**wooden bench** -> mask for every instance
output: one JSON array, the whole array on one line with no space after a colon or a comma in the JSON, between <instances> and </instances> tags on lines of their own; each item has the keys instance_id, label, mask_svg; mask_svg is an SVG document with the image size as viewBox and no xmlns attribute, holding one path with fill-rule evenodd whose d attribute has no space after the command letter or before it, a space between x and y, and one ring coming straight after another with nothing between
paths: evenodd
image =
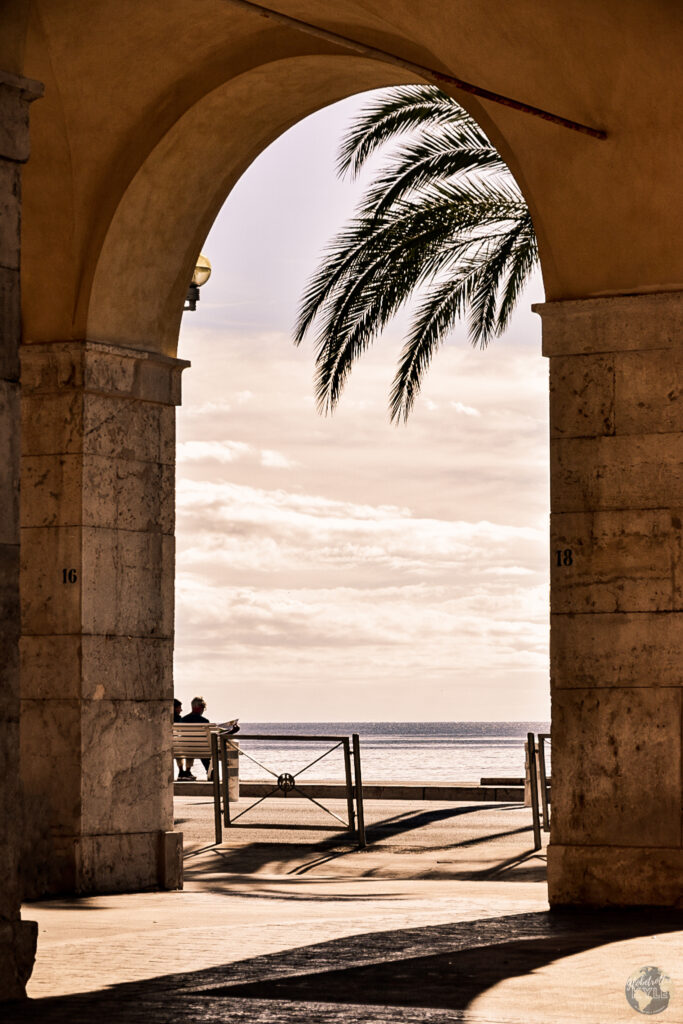
<instances>
[{"instance_id":1,"label":"wooden bench","mask_svg":"<svg viewBox=\"0 0 683 1024\"><path fill-rule=\"evenodd\" d=\"M220 734L222 730L222 725L213 723L182 723L174 722L173 727L173 758L179 758L211 760L212 756L211 734ZM227 751L228 773L231 785L230 800L236 800L240 798L237 790L233 796L233 789L239 784L238 749L228 747ZM230 736L233 730L226 730Z\"/></svg>"},{"instance_id":2,"label":"wooden bench","mask_svg":"<svg viewBox=\"0 0 683 1024\"><path fill-rule=\"evenodd\" d=\"M173 758L202 759L211 761L216 837L216 843L222 842L221 807L221 758L218 738L222 728L215 723L199 723L173 722ZM223 766L223 786L224 800L237 800L239 796L239 778L238 755L237 745L233 743L225 750L225 762Z\"/></svg>"},{"instance_id":3,"label":"wooden bench","mask_svg":"<svg viewBox=\"0 0 683 1024\"><path fill-rule=\"evenodd\" d=\"M217 729L213 723L173 723L173 758L203 759L212 760L211 732Z\"/></svg>"}]
</instances>

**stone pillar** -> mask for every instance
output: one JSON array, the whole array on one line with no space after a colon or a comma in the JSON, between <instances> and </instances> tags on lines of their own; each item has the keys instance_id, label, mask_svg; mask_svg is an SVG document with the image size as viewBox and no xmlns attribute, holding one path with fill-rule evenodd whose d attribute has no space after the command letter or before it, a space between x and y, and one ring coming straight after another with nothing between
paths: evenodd
<instances>
[{"instance_id":1,"label":"stone pillar","mask_svg":"<svg viewBox=\"0 0 683 1024\"><path fill-rule=\"evenodd\" d=\"M20 296L20 225L21 207L20 170L29 155L28 113L30 102L42 94L42 85L0 71L0 1001L22 997L34 960L37 930L35 924L20 920L19 856L21 836L22 806L19 763L19 665L18 646L20 627L19 590L19 466L20 444L19 390Z\"/></svg>"},{"instance_id":2,"label":"stone pillar","mask_svg":"<svg viewBox=\"0 0 683 1024\"><path fill-rule=\"evenodd\" d=\"M541 307L544 353L550 358L551 533L552 830L548 864L551 904L681 905L683 879L681 754L683 653L683 292L547 303Z\"/></svg>"},{"instance_id":3,"label":"stone pillar","mask_svg":"<svg viewBox=\"0 0 683 1024\"><path fill-rule=\"evenodd\" d=\"M21 590L23 634L21 644L22 682L21 747L25 799L34 829L27 834L25 886L30 895L64 892L93 893L181 887L181 835L172 831L172 651L174 596L175 405L180 402L180 372L188 363L147 352L88 341L25 345L22 351L22 543Z\"/></svg>"}]
</instances>

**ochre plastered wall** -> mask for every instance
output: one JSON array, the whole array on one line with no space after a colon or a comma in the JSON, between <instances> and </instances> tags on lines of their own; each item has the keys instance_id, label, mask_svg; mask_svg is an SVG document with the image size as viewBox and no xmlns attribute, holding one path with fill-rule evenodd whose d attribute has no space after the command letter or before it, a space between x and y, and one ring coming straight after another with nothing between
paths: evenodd
<instances>
[{"instance_id":1,"label":"ochre plastered wall","mask_svg":"<svg viewBox=\"0 0 683 1024\"><path fill-rule=\"evenodd\" d=\"M190 15L183 0L154 4L73 1L69 4L33 3L25 59L27 73L46 83L46 97L34 117L34 160L27 170L24 261L25 280L33 298L24 323L28 342L85 337L90 322L92 283L108 232L140 206L129 193L147 175L145 231L127 235L130 260L119 285L128 298L131 333L143 312L145 336L131 339L173 354L167 307L150 326L149 295L177 309L187 271L210 221L231 186L257 152L289 124L318 107L357 90L408 79L406 71L353 57L339 48L268 22L220 0L197 0ZM683 258L673 232L660 230L680 204L679 173L683 148L679 125L680 92L669 81L683 42L680 16L673 3L572 0L539 5L535 0L506 5L493 0L340 3L324 10L315 0L281 3L282 10L609 132L602 142L498 105L459 95L488 131L511 166L530 203L540 241L547 298L551 300L680 288ZM159 157L173 136L179 180L188 179L181 206L197 209L193 230L178 206L177 188L156 180ZM207 182L193 165L205 162L218 169ZM140 264L147 269L147 284L138 284ZM215 116L213 132L204 126Z\"/></svg>"}]
</instances>

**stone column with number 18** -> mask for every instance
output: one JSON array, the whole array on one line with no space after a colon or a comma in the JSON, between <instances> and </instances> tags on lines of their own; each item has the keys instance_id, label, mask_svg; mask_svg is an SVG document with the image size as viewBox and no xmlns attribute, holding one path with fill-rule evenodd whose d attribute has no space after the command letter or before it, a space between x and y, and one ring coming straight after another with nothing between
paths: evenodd
<instances>
[{"instance_id":1,"label":"stone column with number 18","mask_svg":"<svg viewBox=\"0 0 683 1024\"><path fill-rule=\"evenodd\" d=\"M544 352L550 361L551 488L551 603L552 823L548 862L550 902L554 904L677 904L683 891L681 736L683 701L683 293L662 293L549 303L541 307Z\"/></svg>"}]
</instances>

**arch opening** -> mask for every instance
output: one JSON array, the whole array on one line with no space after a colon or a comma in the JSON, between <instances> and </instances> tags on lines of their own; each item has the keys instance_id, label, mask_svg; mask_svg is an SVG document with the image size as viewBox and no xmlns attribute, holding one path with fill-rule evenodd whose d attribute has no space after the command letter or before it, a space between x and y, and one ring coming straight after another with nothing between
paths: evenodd
<instances>
[{"instance_id":1,"label":"arch opening","mask_svg":"<svg viewBox=\"0 0 683 1024\"><path fill-rule=\"evenodd\" d=\"M498 650L489 659L493 678L515 677L517 715L509 703L501 718L544 719L548 711L538 694L547 684L543 598L539 622L525 632L529 648L511 668L497 642L507 630L503 580L534 579L534 588L512 588L508 608L535 608L547 588L545 523L547 486L546 371L538 355L538 324L529 312L518 316L510 338L495 342L486 354L471 350L462 327L440 355L406 432L388 424L386 387L406 320L385 332L370 363L359 365L349 393L333 418L318 421L313 407L311 354L290 345L297 300L330 234L351 214L364 185L333 187L336 138L361 98L356 99L305 121L265 152L235 187L206 242L215 269L196 314L186 317L184 354L193 360L179 422L179 563L188 597L181 596L182 687L185 697L217 665L235 665L234 682L251 706L261 678L269 696L264 701L283 715L305 677L311 693L300 703L308 718L319 694L317 720L324 720L323 703L334 707L333 719L363 718L359 705L351 716L343 675L371 684L373 670L381 677L368 717L382 719L382 706L409 719L419 717L412 677L429 686L434 718L449 717L443 697L448 664L464 685L458 715L467 720L487 718L489 699L476 701L465 680L478 661L486 663L486 642ZM405 658L407 624L399 626L411 602L427 634L439 619L434 636L448 647L428 664ZM326 666L327 697L313 683L342 638L345 615L349 624L342 666ZM393 642L370 639L369 610L381 603L374 586L386 597L386 620L373 623L377 636L393 635ZM221 621L241 623L229 654L221 644ZM476 601L493 600L501 629L483 613L477 626ZM208 652L199 665L191 664L199 642L201 636ZM458 643L471 648L467 666L458 665ZM313 154L317 132L329 155ZM423 543L432 550L423 564L417 551ZM409 585L392 608L391 591ZM356 562L361 549L368 551L365 565ZM503 459L502 433L511 438ZM457 623L466 618L469 641ZM329 614L337 589L340 606ZM251 664L239 646L249 644ZM327 173L330 186L313 180ZM290 604L286 579L294 580ZM314 229L325 205L323 226ZM221 589L221 573L232 581ZM216 712L231 718L233 708Z\"/></svg>"}]
</instances>

